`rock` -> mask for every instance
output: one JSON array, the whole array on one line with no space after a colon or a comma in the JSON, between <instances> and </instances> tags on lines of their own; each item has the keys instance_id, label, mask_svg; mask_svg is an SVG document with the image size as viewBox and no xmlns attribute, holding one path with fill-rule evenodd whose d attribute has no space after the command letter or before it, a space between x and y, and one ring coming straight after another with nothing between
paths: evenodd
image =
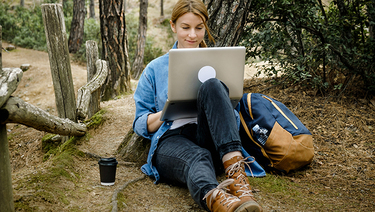
<instances>
[{"instance_id":1,"label":"rock","mask_svg":"<svg viewBox=\"0 0 375 212\"><path fill-rule=\"evenodd\" d=\"M16 47L10 44L5 48L7 51L11 51L15 49L16 49Z\"/></svg>"},{"instance_id":2,"label":"rock","mask_svg":"<svg viewBox=\"0 0 375 212\"><path fill-rule=\"evenodd\" d=\"M20 67L20 69L24 72L28 70L31 66L30 64L22 64Z\"/></svg>"}]
</instances>

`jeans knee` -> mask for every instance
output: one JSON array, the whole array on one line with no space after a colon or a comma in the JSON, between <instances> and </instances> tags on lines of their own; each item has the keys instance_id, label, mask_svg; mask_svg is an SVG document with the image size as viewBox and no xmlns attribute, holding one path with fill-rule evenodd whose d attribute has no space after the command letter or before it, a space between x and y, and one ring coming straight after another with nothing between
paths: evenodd
<instances>
[{"instance_id":1,"label":"jeans knee","mask_svg":"<svg viewBox=\"0 0 375 212\"><path fill-rule=\"evenodd\" d=\"M205 161L209 160L208 161L212 160L211 154L209 150L204 148L200 148L195 151L196 152L195 157L195 161L197 162L201 161Z\"/></svg>"},{"instance_id":2,"label":"jeans knee","mask_svg":"<svg viewBox=\"0 0 375 212\"><path fill-rule=\"evenodd\" d=\"M201 89L204 90L210 91L211 90L217 90L217 89L222 87L223 85L223 83L219 80L215 78L211 78L206 81L201 85Z\"/></svg>"},{"instance_id":3,"label":"jeans knee","mask_svg":"<svg viewBox=\"0 0 375 212\"><path fill-rule=\"evenodd\" d=\"M226 97L229 93L229 90L227 86L221 81L215 78L211 78L203 83L200 88L198 92L198 99L205 99L208 97L217 96L215 95L220 95L224 94Z\"/></svg>"}]
</instances>

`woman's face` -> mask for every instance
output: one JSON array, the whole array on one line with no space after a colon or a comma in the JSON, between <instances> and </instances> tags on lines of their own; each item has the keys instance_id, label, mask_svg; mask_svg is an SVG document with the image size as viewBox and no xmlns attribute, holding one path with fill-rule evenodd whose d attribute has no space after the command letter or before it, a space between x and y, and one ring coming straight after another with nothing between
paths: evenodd
<instances>
[{"instance_id":1,"label":"woman's face","mask_svg":"<svg viewBox=\"0 0 375 212\"><path fill-rule=\"evenodd\" d=\"M171 22L170 20L171 27L173 32L177 34L178 46L178 48L197 48L203 39L204 39L205 31L204 23L200 16L194 14L190 12L181 16L177 19L176 23Z\"/></svg>"}]
</instances>

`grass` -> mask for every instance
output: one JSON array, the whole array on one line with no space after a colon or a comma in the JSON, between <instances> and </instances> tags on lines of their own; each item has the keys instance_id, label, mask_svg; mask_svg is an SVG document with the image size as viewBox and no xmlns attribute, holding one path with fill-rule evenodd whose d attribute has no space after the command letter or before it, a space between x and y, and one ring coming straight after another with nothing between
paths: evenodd
<instances>
[{"instance_id":1,"label":"grass","mask_svg":"<svg viewBox=\"0 0 375 212\"><path fill-rule=\"evenodd\" d=\"M40 199L49 204L56 204L61 203L65 205L70 204L66 197L67 191L65 187L67 183L72 183L74 186L81 178L80 174L76 169L76 158L82 157L84 154L76 148L76 144L79 138L73 137L64 143L56 147L51 147L47 153L45 154L44 161L50 164L45 166L46 168L37 171L21 180L16 190L26 186L28 190L34 190L33 194L15 201L15 206L17 210L33 211L39 209L36 207L29 204L35 199ZM65 186L57 186L60 184ZM49 135L45 137L52 137Z\"/></svg>"}]
</instances>

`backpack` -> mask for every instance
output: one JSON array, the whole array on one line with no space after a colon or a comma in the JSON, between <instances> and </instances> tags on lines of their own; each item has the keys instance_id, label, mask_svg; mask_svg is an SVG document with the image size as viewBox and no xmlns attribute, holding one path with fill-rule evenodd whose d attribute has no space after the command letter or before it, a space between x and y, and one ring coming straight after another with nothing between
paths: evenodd
<instances>
[{"instance_id":1,"label":"backpack","mask_svg":"<svg viewBox=\"0 0 375 212\"><path fill-rule=\"evenodd\" d=\"M243 147L250 155L254 156L257 162L267 171L279 171L288 173L289 171L298 169L312 162L314 155L314 151L312 135L308 129L301 122L284 104L265 95L257 93L245 93L240 101L238 112L239 112L241 121L240 126L240 135Z\"/></svg>"}]
</instances>

